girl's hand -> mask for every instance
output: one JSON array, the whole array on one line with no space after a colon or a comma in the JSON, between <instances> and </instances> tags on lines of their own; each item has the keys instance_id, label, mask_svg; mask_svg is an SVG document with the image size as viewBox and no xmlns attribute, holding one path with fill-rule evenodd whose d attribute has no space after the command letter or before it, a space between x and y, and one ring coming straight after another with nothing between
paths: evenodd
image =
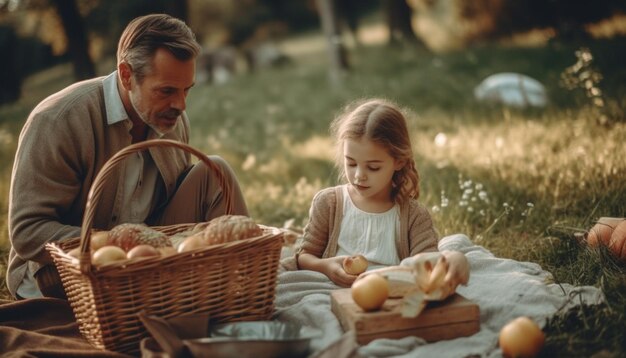
<instances>
[{"instance_id":1,"label":"girl's hand","mask_svg":"<svg viewBox=\"0 0 626 358\"><path fill-rule=\"evenodd\" d=\"M353 275L346 273L343 267L343 260L347 257L344 256L331 257L333 258L322 259L323 264L322 272L332 281L336 284L343 287L351 287L352 283L357 279L357 275Z\"/></svg>"},{"instance_id":2,"label":"girl's hand","mask_svg":"<svg viewBox=\"0 0 626 358\"><path fill-rule=\"evenodd\" d=\"M444 251L440 252L432 252L420 253L405 259L401 262L401 266L412 268L418 282L417 283L420 288L432 298L443 299L455 293L458 285L465 285L469 282L470 268L469 263L463 252L453 251Z\"/></svg>"},{"instance_id":3,"label":"girl's hand","mask_svg":"<svg viewBox=\"0 0 626 358\"><path fill-rule=\"evenodd\" d=\"M459 284L463 285L467 285L469 280L470 270L470 266L468 261L466 257L462 252L454 251L443 251L441 254L445 256L448 263L448 268L447 273L444 279L444 285L447 285L456 290L456 288Z\"/></svg>"},{"instance_id":4,"label":"girl's hand","mask_svg":"<svg viewBox=\"0 0 626 358\"><path fill-rule=\"evenodd\" d=\"M323 259L308 253L304 252L298 256L298 264L300 269L317 271L324 274L334 283L342 287L350 287L357 277L356 275L351 275L345 272L343 268L343 261L347 256L341 256Z\"/></svg>"}]
</instances>

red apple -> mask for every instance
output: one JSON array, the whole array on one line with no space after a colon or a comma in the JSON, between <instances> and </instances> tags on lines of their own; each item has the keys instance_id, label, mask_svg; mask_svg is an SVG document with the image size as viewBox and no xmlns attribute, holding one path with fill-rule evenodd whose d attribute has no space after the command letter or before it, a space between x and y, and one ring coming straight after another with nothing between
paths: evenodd
<instances>
[{"instance_id":1,"label":"red apple","mask_svg":"<svg viewBox=\"0 0 626 358\"><path fill-rule=\"evenodd\" d=\"M368 266L368 262L366 258L361 254L357 254L352 256L346 257L343 262L343 267L346 273L353 275L358 275L366 271Z\"/></svg>"}]
</instances>

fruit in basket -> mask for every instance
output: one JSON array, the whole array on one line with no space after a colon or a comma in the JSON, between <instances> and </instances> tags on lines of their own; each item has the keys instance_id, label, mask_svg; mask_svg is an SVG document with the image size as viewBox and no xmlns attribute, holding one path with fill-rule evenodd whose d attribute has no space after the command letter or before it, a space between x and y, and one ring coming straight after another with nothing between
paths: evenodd
<instances>
[{"instance_id":1,"label":"fruit in basket","mask_svg":"<svg viewBox=\"0 0 626 358\"><path fill-rule=\"evenodd\" d=\"M99 266L116 262L128 259L127 258L126 252L118 246L108 245L102 247L94 252L92 256L92 264L95 266Z\"/></svg>"},{"instance_id":2,"label":"fruit in basket","mask_svg":"<svg viewBox=\"0 0 626 358\"><path fill-rule=\"evenodd\" d=\"M170 256L177 253L177 250L173 247L163 247L157 249L162 257Z\"/></svg>"},{"instance_id":3,"label":"fruit in basket","mask_svg":"<svg viewBox=\"0 0 626 358\"><path fill-rule=\"evenodd\" d=\"M202 231L202 236L206 242L207 245L215 245L250 238L262 235L262 230L251 218L241 215L223 215L210 221Z\"/></svg>"},{"instance_id":4,"label":"fruit in basket","mask_svg":"<svg viewBox=\"0 0 626 358\"><path fill-rule=\"evenodd\" d=\"M108 231L96 231L91 234L90 248L92 252L108 244L109 235Z\"/></svg>"},{"instance_id":5,"label":"fruit in basket","mask_svg":"<svg viewBox=\"0 0 626 358\"><path fill-rule=\"evenodd\" d=\"M128 259L138 258L143 257L152 257L161 255L160 251L156 248L150 245L145 244L141 244L134 247L128 251L126 255Z\"/></svg>"},{"instance_id":6,"label":"fruit in basket","mask_svg":"<svg viewBox=\"0 0 626 358\"><path fill-rule=\"evenodd\" d=\"M355 303L365 311L373 311L381 308L388 297L389 289L387 280L380 275L376 274L371 274L358 279L351 285L351 295Z\"/></svg>"},{"instance_id":7,"label":"fruit in basket","mask_svg":"<svg viewBox=\"0 0 626 358\"><path fill-rule=\"evenodd\" d=\"M346 273L353 275L358 275L366 271L368 265L368 261L362 254L356 254L358 255L349 256L344 259L342 265Z\"/></svg>"},{"instance_id":8,"label":"fruit in basket","mask_svg":"<svg viewBox=\"0 0 626 358\"><path fill-rule=\"evenodd\" d=\"M177 250L179 253L183 252L190 251L208 246L205 240L201 234L197 234L188 237L183 240L178 247Z\"/></svg>"},{"instance_id":9,"label":"fruit in basket","mask_svg":"<svg viewBox=\"0 0 626 358\"><path fill-rule=\"evenodd\" d=\"M118 225L111 229L108 235L107 245L112 245L120 247L125 251L128 251L134 247L143 244L147 244L157 248L172 246L169 237L165 234L149 227L143 224L128 223L124 223Z\"/></svg>"},{"instance_id":10,"label":"fruit in basket","mask_svg":"<svg viewBox=\"0 0 626 358\"><path fill-rule=\"evenodd\" d=\"M71 249L68 253L68 255L74 258L78 259L80 258L80 254L81 252L80 247L78 247Z\"/></svg>"}]
</instances>

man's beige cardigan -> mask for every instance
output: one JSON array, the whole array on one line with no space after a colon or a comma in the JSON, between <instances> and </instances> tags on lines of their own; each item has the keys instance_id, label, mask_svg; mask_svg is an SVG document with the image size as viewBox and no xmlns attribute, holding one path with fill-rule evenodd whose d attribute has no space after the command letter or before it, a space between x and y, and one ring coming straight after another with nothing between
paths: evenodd
<instances>
[{"instance_id":1,"label":"man's beige cardigan","mask_svg":"<svg viewBox=\"0 0 626 358\"><path fill-rule=\"evenodd\" d=\"M53 262L44 247L45 243L71 237L78 237L89 190L97 174L105 162L118 151L131 144L132 139L129 131L132 126L129 120L107 125L103 88L103 77L77 83L45 99L31 112L20 135L11 181L9 208L9 236L12 246L9 256L7 284L12 296L25 276L27 266L34 274L41 266ZM156 190L155 207L165 204L167 200L175 191L178 178L191 166L190 154L174 148L153 148L150 153L160 173ZM117 173L106 184L103 196L97 205L93 228L108 229L116 225L121 203L121 190L117 178L123 178L125 165L121 164ZM189 120L184 114L175 129L162 138L187 142L189 137Z\"/></svg>"},{"instance_id":2,"label":"man's beige cardigan","mask_svg":"<svg viewBox=\"0 0 626 358\"><path fill-rule=\"evenodd\" d=\"M338 241L343 215L343 202L342 185L323 189L314 196L310 210L308 223L305 227L302 241L296 253L306 252L322 258L335 257L338 247ZM407 200L400 205L400 231L396 238L396 247L400 260L421 252L437 251L438 234L434 228L430 213L415 200Z\"/></svg>"}]
</instances>

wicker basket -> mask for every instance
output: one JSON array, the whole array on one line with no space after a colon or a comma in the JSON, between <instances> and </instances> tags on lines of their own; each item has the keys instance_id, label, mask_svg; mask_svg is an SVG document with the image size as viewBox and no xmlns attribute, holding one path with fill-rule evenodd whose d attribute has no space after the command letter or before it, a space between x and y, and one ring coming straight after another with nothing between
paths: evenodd
<instances>
[{"instance_id":1,"label":"wicker basket","mask_svg":"<svg viewBox=\"0 0 626 358\"><path fill-rule=\"evenodd\" d=\"M45 245L54 261L83 336L95 347L125 353L138 354L140 340L149 336L137 315L140 311L166 318L193 313L209 313L212 322L225 322L259 320L268 320L273 315L278 266L282 242L282 233L278 230L263 226L263 236L209 247L163 257L154 257L123 261L98 267L92 266L90 252L91 229L96 205L103 191L103 183L112 172L112 167L132 153L154 146L179 148L191 153L221 174L220 168L202 153L185 144L169 140L151 140L131 145L114 155L104 166L94 181L87 204L80 237ZM169 235L187 231L197 223L152 227ZM73 258L66 252L80 245L80 259Z\"/></svg>"}]
</instances>

